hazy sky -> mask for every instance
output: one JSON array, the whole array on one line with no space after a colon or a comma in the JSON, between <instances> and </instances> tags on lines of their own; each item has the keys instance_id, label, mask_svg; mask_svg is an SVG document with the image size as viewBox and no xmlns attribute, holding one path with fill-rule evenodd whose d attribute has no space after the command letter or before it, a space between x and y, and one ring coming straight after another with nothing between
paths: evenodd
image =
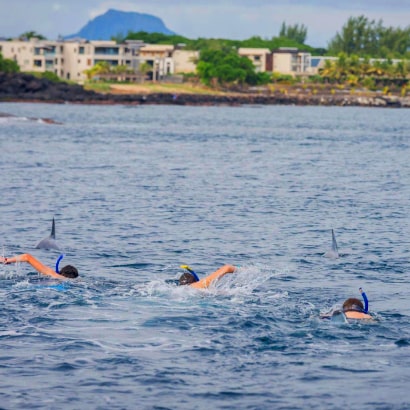
<instances>
[{"instance_id":1,"label":"hazy sky","mask_svg":"<svg viewBox=\"0 0 410 410\"><path fill-rule=\"evenodd\" d=\"M56 39L60 35L69 35L77 32L91 19L98 15L102 14L110 8L121 10L152 14L162 19L169 29L188 38L211 37L234 39L245 39L255 35L265 38L270 38L279 34L281 24L284 20L288 24L305 24L308 30L307 44L317 47L326 47L328 43L347 21L350 16L356 17L362 14L372 20L382 20L384 26L405 27L410 26L410 0L346 0L342 1L332 0L0 0L0 36L7 37L17 36L27 31L35 31L51 39Z\"/></svg>"}]
</instances>

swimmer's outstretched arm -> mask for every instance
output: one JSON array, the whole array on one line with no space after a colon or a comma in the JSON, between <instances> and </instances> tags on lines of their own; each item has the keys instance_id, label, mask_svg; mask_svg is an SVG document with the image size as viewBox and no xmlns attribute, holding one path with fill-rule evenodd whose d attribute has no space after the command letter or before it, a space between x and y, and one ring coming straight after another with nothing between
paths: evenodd
<instances>
[{"instance_id":1,"label":"swimmer's outstretched arm","mask_svg":"<svg viewBox=\"0 0 410 410\"><path fill-rule=\"evenodd\" d=\"M236 269L235 266L231 265L225 265L220 268L208 276L204 278L197 282L192 283L190 286L196 288L205 288L209 287L212 282L219 279L223 276L229 273L233 273Z\"/></svg>"},{"instance_id":2,"label":"swimmer's outstretched arm","mask_svg":"<svg viewBox=\"0 0 410 410\"><path fill-rule=\"evenodd\" d=\"M35 269L40 273L46 275L56 278L61 279L66 279L65 277L55 272L54 270L40 262L40 261L30 254L22 254L7 258L0 256L0 263L8 264L13 263L20 262L24 262L28 263Z\"/></svg>"}]
</instances>

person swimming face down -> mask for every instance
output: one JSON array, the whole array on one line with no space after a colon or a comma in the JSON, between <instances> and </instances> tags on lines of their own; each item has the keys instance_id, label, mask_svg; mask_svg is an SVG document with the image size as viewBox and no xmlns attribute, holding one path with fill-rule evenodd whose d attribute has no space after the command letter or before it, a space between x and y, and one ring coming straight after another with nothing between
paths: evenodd
<instances>
[{"instance_id":1,"label":"person swimming face down","mask_svg":"<svg viewBox=\"0 0 410 410\"><path fill-rule=\"evenodd\" d=\"M218 269L214 272L204 278L199 279L193 271L189 267L190 271L183 273L179 279L178 284L181 285L188 285L195 288L203 288L201 289L207 288L214 282L218 280L226 274L235 272L236 268L232 265L224 265Z\"/></svg>"},{"instance_id":2,"label":"person swimming face down","mask_svg":"<svg viewBox=\"0 0 410 410\"><path fill-rule=\"evenodd\" d=\"M58 273L63 276L69 278L76 278L79 276L78 271L74 266L70 265L67 265L63 267Z\"/></svg>"},{"instance_id":3,"label":"person swimming face down","mask_svg":"<svg viewBox=\"0 0 410 410\"><path fill-rule=\"evenodd\" d=\"M366 295L360 287L360 291L362 295L365 305L364 305L362 301L356 298L350 298L345 301L342 306L343 313L347 319L372 319L372 316L368 312L368 300Z\"/></svg>"},{"instance_id":4,"label":"person swimming face down","mask_svg":"<svg viewBox=\"0 0 410 410\"><path fill-rule=\"evenodd\" d=\"M182 286L185 285L189 285L193 283L197 282L197 281L193 274L192 274L188 272L184 272L180 277L178 283L178 285Z\"/></svg>"},{"instance_id":5,"label":"person swimming face down","mask_svg":"<svg viewBox=\"0 0 410 410\"><path fill-rule=\"evenodd\" d=\"M338 318L342 313L345 319L374 319L368 312L369 303L366 295L362 288L358 288L363 298L364 303L357 298L349 298L345 300L342 306L342 310L339 309L320 316L324 319Z\"/></svg>"},{"instance_id":6,"label":"person swimming face down","mask_svg":"<svg viewBox=\"0 0 410 410\"><path fill-rule=\"evenodd\" d=\"M70 265L65 265L60 271L58 268L58 262L61 260L62 256L59 259L56 265L55 269L49 267L45 265L33 256L30 254L26 253L7 258L7 257L0 256L0 263L8 264L13 263L23 262L28 263L40 273L49 276L60 279L67 278L75 278L79 276L78 271L74 266Z\"/></svg>"},{"instance_id":7,"label":"person swimming face down","mask_svg":"<svg viewBox=\"0 0 410 410\"><path fill-rule=\"evenodd\" d=\"M344 302L342 308L344 312L355 311L355 312L368 313L364 311L364 306L361 300L360 300L356 298L349 298Z\"/></svg>"}]
</instances>

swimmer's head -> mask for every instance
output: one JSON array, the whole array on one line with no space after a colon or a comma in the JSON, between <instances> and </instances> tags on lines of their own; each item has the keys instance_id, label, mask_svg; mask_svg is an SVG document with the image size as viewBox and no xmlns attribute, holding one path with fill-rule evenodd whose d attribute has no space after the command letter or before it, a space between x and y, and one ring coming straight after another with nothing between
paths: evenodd
<instances>
[{"instance_id":1,"label":"swimmer's head","mask_svg":"<svg viewBox=\"0 0 410 410\"><path fill-rule=\"evenodd\" d=\"M179 279L179 285L188 285L193 283L197 281L193 274L192 274L188 272L184 272Z\"/></svg>"},{"instance_id":2,"label":"swimmer's head","mask_svg":"<svg viewBox=\"0 0 410 410\"><path fill-rule=\"evenodd\" d=\"M363 312L364 310L364 306L361 300L360 300L356 298L348 298L343 304L343 310L344 312L349 311L354 311Z\"/></svg>"},{"instance_id":3,"label":"swimmer's head","mask_svg":"<svg viewBox=\"0 0 410 410\"><path fill-rule=\"evenodd\" d=\"M65 265L59 272L59 274L68 278L74 278L78 277L78 271L74 266L70 265Z\"/></svg>"}]
</instances>

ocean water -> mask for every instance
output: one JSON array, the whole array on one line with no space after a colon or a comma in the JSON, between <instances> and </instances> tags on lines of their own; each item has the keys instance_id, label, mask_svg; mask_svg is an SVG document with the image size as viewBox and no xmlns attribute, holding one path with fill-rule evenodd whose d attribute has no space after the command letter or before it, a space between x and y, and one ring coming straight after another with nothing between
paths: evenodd
<instances>
[{"instance_id":1,"label":"ocean water","mask_svg":"<svg viewBox=\"0 0 410 410\"><path fill-rule=\"evenodd\" d=\"M28 252L53 267L60 252L35 249L35 243L50 233L52 217L56 220L56 240L64 250L62 265L69 263L78 267L81 277L63 284L40 276L27 264L0 265L0 389L1 409L410 409L410 288L409 284L410 120L409 110L327 107L259 106L232 107L127 106L92 106L0 103L0 111L15 117L0 117L1 252L6 256ZM359 286L366 290L374 322L341 323L320 319L320 314L337 307L348 297L360 297ZM226 263L240 266L235 274L226 276L206 291L169 284L181 274L180 264L189 264L202 277ZM327 259L323 254L331 248L331 232L334 228L341 258ZM38 118L52 118L62 124L46 124Z\"/></svg>"}]
</instances>

